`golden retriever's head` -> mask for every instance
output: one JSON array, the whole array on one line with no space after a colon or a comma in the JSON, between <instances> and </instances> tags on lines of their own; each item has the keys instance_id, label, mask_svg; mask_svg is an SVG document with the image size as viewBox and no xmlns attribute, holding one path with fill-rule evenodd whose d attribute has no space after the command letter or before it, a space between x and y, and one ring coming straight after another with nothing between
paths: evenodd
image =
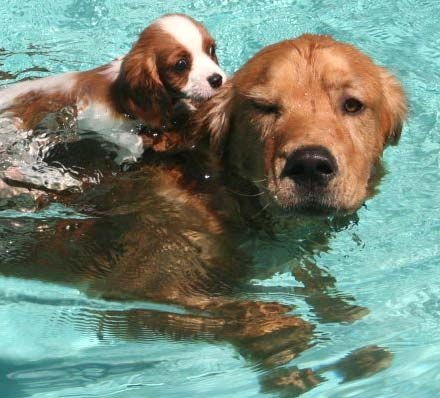
<instances>
[{"instance_id":1,"label":"golden retriever's head","mask_svg":"<svg viewBox=\"0 0 440 398\"><path fill-rule=\"evenodd\" d=\"M296 39L284 41L265 48L248 61L206 106L200 113L203 127L209 131L213 147L223 153L225 165L254 183L281 207L289 209L314 208L342 211L352 211L358 208L367 197L369 182L385 146L397 142L406 113L405 96L397 80L384 69L376 65L365 55L352 46L338 42L327 36L304 35Z\"/></svg>"}]
</instances>

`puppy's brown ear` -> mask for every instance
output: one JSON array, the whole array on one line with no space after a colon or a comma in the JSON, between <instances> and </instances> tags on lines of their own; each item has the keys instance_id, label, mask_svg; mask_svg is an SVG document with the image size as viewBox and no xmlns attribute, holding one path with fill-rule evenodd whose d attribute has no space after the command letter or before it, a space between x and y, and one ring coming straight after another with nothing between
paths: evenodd
<instances>
[{"instance_id":1,"label":"puppy's brown ear","mask_svg":"<svg viewBox=\"0 0 440 398\"><path fill-rule=\"evenodd\" d=\"M134 47L130 53L126 55L122 64L121 72L129 85L134 89L146 90L145 89L156 91L161 89L163 85L160 79L156 63L156 58L155 54L145 50Z\"/></svg>"},{"instance_id":2,"label":"puppy's brown ear","mask_svg":"<svg viewBox=\"0 0 440 398\"><path fill-rule=\"evenodd\" d=\"M156 58L153 52L139 46L135 46L125 57L122 63L118 77L113 85L113 96L120 109L124 112L142 120L148 124L157 125L163 124L171 109L171 99L160 78L156 63Z\"/></svg>"},{"instance_id":3,"label":"puppy's brown ear","mask_svg":"<svg viewBox=\"0 0 440 398\"><path fill-rule=\"evenodd\" d=\"M233 106L234 90L233 81L231 80L223 85L215 95L203 104L201 106L197 112L198 117L197 128L203 134L208 133L211 149L220 154L223 152L224 146L231 127L231 122Z\"/></svg>"},{"instance_id":4,"label":"puppy's brown ear","mask_svg":"<svg viewBox=\"0 0 440 398\"><path fill-rule=\"evenodd\" d=\"M385 134L385 145L397 145L407 113L407 103L404 91L398 80L385 69L381 69L381 77L384 100L384 108L382 111L381 121L382 129Z\"/></svg>"}]
</instances>

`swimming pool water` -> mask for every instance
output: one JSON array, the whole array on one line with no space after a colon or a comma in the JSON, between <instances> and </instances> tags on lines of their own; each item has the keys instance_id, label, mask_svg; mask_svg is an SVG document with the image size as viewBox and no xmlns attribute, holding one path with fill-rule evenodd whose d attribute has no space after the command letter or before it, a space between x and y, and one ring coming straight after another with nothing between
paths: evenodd
<instances>
[{"instance_id":1,"label":"swimming pool water","mask_svg":"<svg viewBox=\"0 0 440 398\"><path fill-rule=\"evenodd\" d=\"M280 287L299 286L292 275L281 271L255 283L264 287L258 295L259 299L274 300L297 306L296 313L316 326L314 345L291 362L300 368L317 368L342 358L352 351L368 345L378 345L393 353L391 367L370 377L344 383L336 372L325 372L325 381L302 396L307 397L434 397L440 395L440 111L440 4L437 0L357 1L339 3L323 0L304 1L270 0L175 1L105 0L3 0L0 5L0 84L72 70L81 70L102 64L127 51L138 33L152 20L165 12L185 12L205 23L217 39L220 62L230 74L260 48L268 44L306 32L325 33L356 45L380 63L388 66L404 83L410 102L410 114L399 146L387 150L384 157L389 171L382 182L379 193L358 212L359 221L334 235L328 251L316 255L317 265L336 278L338 291L355 298L356 304L370 309L369 315L354 323L323 323L311 310L301 294L287 293ZM111 335L99 336L95 311L134 308L162 309L161 305L150 303L121 303L90 299L78 290L52 284L0 276L0 396L4 398L35 397L244 397L277 396L260 390L259 369L247 363L230 345L188 340L175 341L160 335L148 335L135 339L122 339ZM11 229L26 236L37 219L78 217L63 206L54 206L41 213L19 213L16 209L0 211L0 252L17 251L8 238ZM255 248L259 263L276 263L288 257L290 240L278 238L276 242L262 241Z\"/></svg>"}]
</instances>

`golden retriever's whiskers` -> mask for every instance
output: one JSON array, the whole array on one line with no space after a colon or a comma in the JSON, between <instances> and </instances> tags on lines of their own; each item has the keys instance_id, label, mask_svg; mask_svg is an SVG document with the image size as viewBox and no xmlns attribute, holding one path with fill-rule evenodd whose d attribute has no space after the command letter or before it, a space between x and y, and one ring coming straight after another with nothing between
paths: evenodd
<instances>
[{"instance_id":1,"label":"golden retriever's whiskers","mask_svg":"<svg viewBox=\"0 0 440 398\"><path fill-rule=\"evenodd\" d=\"M235 191L229 188L227 190L232 193L240 196L249 197L256 197L260 196L264 194L264 192L260 192L256 194L246 194Z\"/></svg>"},{"instance_id":2,"label":"golden retriever's whiskers","mask_svg":"<svg viewBox=\"0 0 440 398\"><path fill-rule=\"evenodd\" d=\"M267 182L268 178L267 180L267 177L262 179L256 180L252 180L252 183L256 184L259 183L263 182ZM263 187L261 187L265 189L267 188Z\"/></svg>"},{"instance_id":3,"label":"golden retriever's whiskers","mask_svg":"<svg viewBox=\"0 0 440 398\"><path fill-rule=\"evenodd\" d=\"M262 208L254 214L251 218L255 218L259 216L262 213L270 206L271 202L269 201L262 207L264 208Z\"/></svg>"}]
</instances>

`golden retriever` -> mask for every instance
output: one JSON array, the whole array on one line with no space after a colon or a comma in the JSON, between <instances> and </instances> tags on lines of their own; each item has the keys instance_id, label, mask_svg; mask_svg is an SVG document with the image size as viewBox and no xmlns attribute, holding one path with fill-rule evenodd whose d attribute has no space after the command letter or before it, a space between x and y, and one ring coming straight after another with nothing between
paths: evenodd
<instances>
[{"instance_id":1,"label":"golden retriever","mask_svg":"<svg viewBox=\"0 0 440 398\"><path fill-rule=\"evenodd\" d=\"M7 240L19 242L22 248L2 256L0 270L3 274L79 285L89 293L109 299L145 299L182 306L186 313L152 311L144 309L121 311L93 311L99 319L99 333L140 338L148 331L165 333L176 338L198 338L232 343L241 354L264 369L261 378L263 390L281 391L289 396L308 390L323 380L326 370L337 368L346 380L369 375L389 365L391 354L379 347L365 347L334 363L314 370L282 367L311 345L314 326L290 313L287 305L242 298L234 294L238 287L277 269L253 267L250 257L239 245L248 239L246 229L276 224L278 211L288 215L300 231L315 231L303 237L297 260L299 266L289 269L304 286L300 292L321 322L352 321L364 315L367 310L349 302L351 298L335 292L334 279L309 261L319 243L324 247L332 232L327 218L298 216L296 212L352 213L366 200L375 183L375 170L379 168L381 154L386 145L397 142L406 111L405 96L395 77L352 46L338 42L326 36L306 35L264 48L245 65L199 110L197 122L200 144L195 150L172 157L159 154L148 156L138 170L114 176L76 197L62 199L90 218L71 221L43 220L45 232L26 243L20 234L16 239L12 222Z\"/></svg>"}]
</instances>

